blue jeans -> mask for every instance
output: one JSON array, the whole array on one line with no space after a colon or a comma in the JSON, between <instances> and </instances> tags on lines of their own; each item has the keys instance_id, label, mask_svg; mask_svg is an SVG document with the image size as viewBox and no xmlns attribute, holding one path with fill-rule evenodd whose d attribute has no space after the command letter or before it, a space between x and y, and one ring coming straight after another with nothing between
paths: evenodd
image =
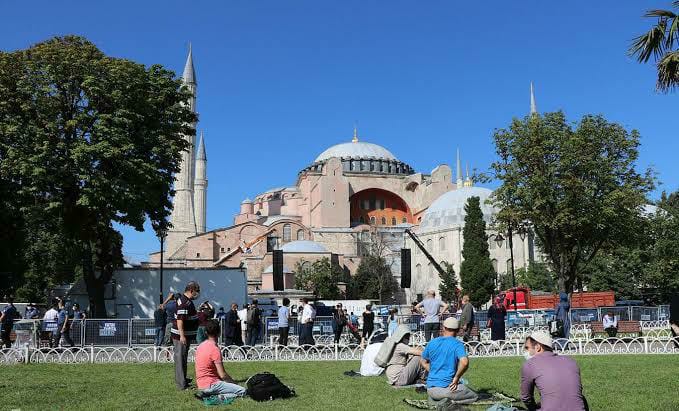
<instances>
[{"instance_id":1,"label":"blue jeans","mask_svg":"<svg viewBox=\"0 0 679 411\"><path fill-rule=\"evenodd\" d=\"M154 342L156 346L161 346L163 343L165 332L165 327L156 327L156 333L155 337Z\"/></svg>"},{"instance_id":2,"label":"blue jeans","mask_svg":"<svg viewBox=\"0 0 679 411\"><path fill-rule=\"evenodd\" d=\"M228 397L243 397L246 393L246 389L236 384L224 382L225 381L219 381L212 384L209 388L202 390L202 393L204 397L216 395L224 395Z\"/></svg>"}]
</instances>

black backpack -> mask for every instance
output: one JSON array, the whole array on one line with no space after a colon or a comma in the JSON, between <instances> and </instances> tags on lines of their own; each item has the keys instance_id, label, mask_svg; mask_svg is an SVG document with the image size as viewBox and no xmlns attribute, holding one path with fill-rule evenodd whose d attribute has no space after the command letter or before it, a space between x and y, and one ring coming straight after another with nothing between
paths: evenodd
<instances>
[{"instance_id":1,"label":"black backpack","mask_svg":"<svg viewBox=\"0 0 679 411\"><path fill-rule=\"evenodd\" d=\"M294 390L286 386L273 374L267 372L255 374L246 381L247 389L247 395L255 401L266 401L281 398L288 398L294 396L295 394Z\"/></svg>"}]
</instances>

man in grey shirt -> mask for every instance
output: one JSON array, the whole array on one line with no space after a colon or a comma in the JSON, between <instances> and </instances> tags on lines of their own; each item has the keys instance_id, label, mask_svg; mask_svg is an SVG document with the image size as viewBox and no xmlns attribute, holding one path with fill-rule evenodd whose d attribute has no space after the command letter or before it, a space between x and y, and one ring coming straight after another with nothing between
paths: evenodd
<instances>
[{"instance_id":1,"label":"man in grey shirt","mask_svg":"<svg viewBox=\"0 0 679 411\"><path fill-rule=\"evenodd\" d=\"M425 316L424 328L425 334L425 339L427 342L434 338L438 337L440 326L440 314L439 309L443 307L442 313L446 311L448 307L448 304L443 302L437 298L434 290L431 289L426 292L426 297L423 301L416 305L416 309Z\"/></svg>"},{"instance_id":2,"label":"man in grey shirt","mask_svg":"<svg viewBox=\"0 0 679 411\"><path fill-rule=\"evenodd\" d=\"M569 357L556 355L553 351L553 344L551 336L546 331L535 331L527 338L524 346L526 361L521 370L521 399L529 410L558 411L577 411L588 410L587 403L583 395L579 368L576 362ZM534 390L537 386L541 399L541 404L536 403L534 397Z\"/></svg>"},{"instance_id":3,"label":"man in grey shirt","mask_svg":"<svg viewBox=\"0 0 679 411\"><path fill-rule=\"evenodd\" d=\"M470 299L469 295L464 295L462 299L462 310L460 318L460 323L462 327L463 333L463 341L467 342L469 340L474 323L474 312L472 304L470 303Z\"/></svg>"}]
</instances>

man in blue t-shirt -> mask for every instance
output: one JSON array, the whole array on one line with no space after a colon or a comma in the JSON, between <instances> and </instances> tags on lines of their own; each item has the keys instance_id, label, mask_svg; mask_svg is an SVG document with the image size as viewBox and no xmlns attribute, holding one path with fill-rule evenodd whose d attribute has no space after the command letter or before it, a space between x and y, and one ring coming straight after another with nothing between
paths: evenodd
<instances>
[{"instance_id":1,"label":"man in blue t-shirt","mask_svg":"<svg viewBox=\"0 0 679 411\"><path fill-rule=\"evenodd\" d=\"M430 398L435 401L447 399L463 404L475 402L478 398L477 394L459 381L468 368L469 362L464 346L456 337L459 330L459 321L452 317L446 319L443 323L442 336L434 339L428 343L421 356L421 365L429 372L427 380L427 392Z\"/></svg>"},{"instance_id":2,"label":"man in blue t-shirt","mask_svg":"<svg viewBox=\"0 0 679 411\"><path fill-rule=\"evenodd\" d=\"M61 339L63 338L64 342L70 347L75 346L70 336L70 332L71 322L69 319L68 311L65 306L65 302L60 299L58 305L59 310L57 320L57 328L54 334L54 338L56 346L58 346Z\"/></svg>"}]
</instances>

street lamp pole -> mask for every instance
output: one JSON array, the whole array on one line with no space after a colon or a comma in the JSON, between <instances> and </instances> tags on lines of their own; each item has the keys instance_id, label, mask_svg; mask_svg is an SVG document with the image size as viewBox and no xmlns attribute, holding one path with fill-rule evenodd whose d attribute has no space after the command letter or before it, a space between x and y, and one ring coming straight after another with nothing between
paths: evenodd
<instances>
[{"instance_id":1,"label":"street lamp pole","mask_svg":"<svg viewBox=\"0 0 679 411\"><path fill-rule=\"evenodd\" d=\"M158 235L160 242L160 271L159 275L160 279L159 300L159 304L163 304L163 297L164 275L164 244L167 233L163 228L158 231Z\"/></svg>"}]
</instances>

